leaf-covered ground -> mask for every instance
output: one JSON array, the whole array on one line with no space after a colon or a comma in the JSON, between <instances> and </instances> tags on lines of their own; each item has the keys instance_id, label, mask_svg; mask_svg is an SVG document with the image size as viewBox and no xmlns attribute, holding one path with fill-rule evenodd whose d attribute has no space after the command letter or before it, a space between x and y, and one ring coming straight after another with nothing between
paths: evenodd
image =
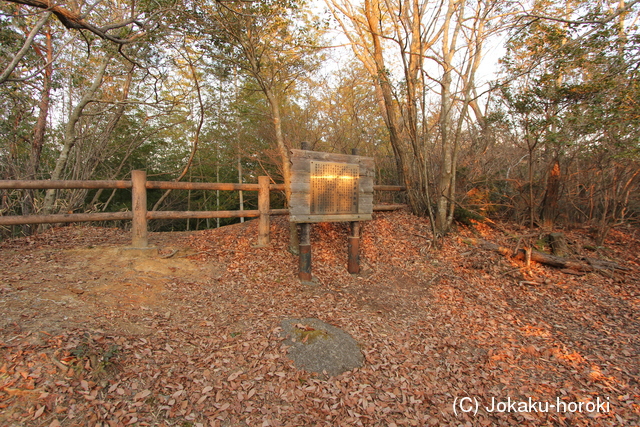
<instances>
[{"instance_id":1,"label":"leaf-covered ground","mask_svg":"<svg viewBox=\"0 0 640 427\"><path fill-rule=\"evenodd\" d=\"M570 275L538 264L527 265L462 243L460 237L473 235L510 247L544 244L528 230L502 225L461 230L438 250L430 248L428 223L405 212L379 214L364 225L361 249L362 274L353 277L346 272L347 224L319 224L312 227L313 270L318 286L302 285L297 279L297 258L287 251L288 224L284 217L272 222L272 245L256 249L257 222L186 234L154 234L151 238L160 254L149 258L119 249L128 243L128 234L119 230L90 227L67 227L0 244L0 424L22 426L117 426L126 425L207 426L426 426L435 425L470 426L603 426L640 424L640 325L638 317L640 298L640 230L632 228L612 230L604 248L590 250L585 247L593 244L585 230L564 230L576 255L613 260L633 270L625 272ZM356 338L366 359L363 367L328 379L296 369L286 355L279 325L283 319L313 317L341 328ZM491 408L501 401L503 412Z\"/></svg>"}]
</instances>

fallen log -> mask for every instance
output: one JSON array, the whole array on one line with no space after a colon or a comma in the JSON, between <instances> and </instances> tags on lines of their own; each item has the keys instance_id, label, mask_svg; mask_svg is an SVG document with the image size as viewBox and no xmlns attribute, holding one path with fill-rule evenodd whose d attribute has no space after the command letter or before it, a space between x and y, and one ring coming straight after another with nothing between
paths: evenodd
<instances>
[{"instance_id":1,"label":"fallen log","mask_svg":"<svg viewBox=\"0 0 640 427\"><path fill-rule=\"evenodd\" d=\"M610 261L606 261L589 258L584 258L577 260L548 254L534 250L530 250L530 260L543 264L563 269L585 272L600 270L620 270L629 271L631 269ZM524 261L527 256L527 251L523 249L519 249L515 252L511 249L485 240L472 238L463 239L464 243L499 253L504 256Z\"/></svg>"}]
</instances>

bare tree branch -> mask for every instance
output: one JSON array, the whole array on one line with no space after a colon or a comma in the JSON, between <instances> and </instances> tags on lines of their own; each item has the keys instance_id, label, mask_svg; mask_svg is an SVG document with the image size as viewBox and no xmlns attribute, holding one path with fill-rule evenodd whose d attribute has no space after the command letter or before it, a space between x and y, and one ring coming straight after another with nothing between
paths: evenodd
<instances>
[{"instance_id":1,"label":"bare tree branch","mask_svg":"<svg viewBox=\"0 0 640 427\"><path fill-rule=\"evenodd\" d=\"M107 33L111 30L122 28L134 24L139 27L145 29L145 24L137 19L133 18L117 23L113 23L103 27L98 27L86 21L83 15L56 4L50 0L4 0L8 2L24 5L46 10L54 14L63 25L68 29L87 30L103 39L105 39L121 45L131 43L141 37L144 33L137 33L128 38L119 38Z\"/></svg>"},{"instance_id":2,"label":"bare tree branch","mask_svg":"<svg viewBox=\"0 0 640 427\"><path fill-rule=\"evenodd\" d=\"M30 47L35 37L40 30L44 25L49 18L52 13L46 13L37 23L35 27L31 31L22 47L16 54L11 62L3 72L0 76L0 85L10 78L9 77L25 54Z\"/></svg>"},{"instance_id":3,"label":"bare tree branch","mask_svg":"<svg viewBox=\"0 0 640 427\"><path fill-rule=\"evenodd\" d=\"M527 18L532 18L542 20L546 20L568 24L573 25L604 25L616 18L622 14L627 12L634 6L640 2L640 0L634 0L630 2L625 4L624 7L619 8L605 18L600 20L588 20L584 19L572 20L554 17L543 15L532 14L528 13L523 16Z\"/></svg>"}]
</instances>

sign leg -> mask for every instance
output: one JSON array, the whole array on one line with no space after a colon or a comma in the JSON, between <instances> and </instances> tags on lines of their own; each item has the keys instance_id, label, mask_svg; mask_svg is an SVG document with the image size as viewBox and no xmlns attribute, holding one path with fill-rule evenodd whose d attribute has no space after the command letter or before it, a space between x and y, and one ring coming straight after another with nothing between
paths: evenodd
<instances>
[{"instance_id":1,"label":"sign leg","mask_svg":"<svg viewBox=\"0 0 640 427\"><path fill-rule=\"evenodd\" d=\"M312 280L311 267L311 249L310 236L311 224L307 223L300 224L300 232L299 255L299 279L302 281L306 281L310 282Z\"/></svg>"},{"instance_id":2,"label":"sign leg","mask_svg":"<svg viewBox=\"0 0 640 427\"><path fill-rule=\"evenodd\" d=\"M360 223L356 221L351 222L351 236L348 237L348 272L352 274L358 274L360 271L360 258L359 254L360 238Z\"/></svg>"}]
</instances>

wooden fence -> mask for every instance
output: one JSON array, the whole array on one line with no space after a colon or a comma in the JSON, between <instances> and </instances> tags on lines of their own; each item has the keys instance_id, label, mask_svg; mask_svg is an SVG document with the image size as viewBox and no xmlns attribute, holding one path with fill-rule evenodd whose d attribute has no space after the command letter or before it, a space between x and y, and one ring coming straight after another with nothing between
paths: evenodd
<instances>
[{"instance_id":1,"label":"wooden fence","mask_svg":"<svg viewBox=\"0 0 640 427\"><path fill-rule=\"evenodd\" d=\"M289 209L270 209L270 191L281 191L285 189L284 184L272 184L269 177L264 176L258 177L258 184L212 183L179 182L171 181L147 181L145 171L136 170L131 173L131 180L102 180L84 181L62 180L58 181L44 180L0 180L0 189L132 189L132 211L92 213L13 216L0 216L0 226L31 224L60 223L98 221L132 220L132 247L144 248L148 246L148 221L156 219L173 219L258 217L258 246L267 245L269 241L270 215L288 215ZM147 189L178 190L258 191L258 210L218 211L147 211ZM405 188L400 186L376 185L373 190L382 191L401 191ZM380 205L373 208L379 211L397 209L405 205Z\"/></svg>"}]
</instances>

